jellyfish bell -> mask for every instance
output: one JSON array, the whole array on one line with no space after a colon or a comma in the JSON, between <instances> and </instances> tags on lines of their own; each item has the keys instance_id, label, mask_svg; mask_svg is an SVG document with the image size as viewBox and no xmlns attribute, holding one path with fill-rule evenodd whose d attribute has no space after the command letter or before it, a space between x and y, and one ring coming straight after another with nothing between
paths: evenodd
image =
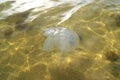
<instances>
[{"instance_id":1,"label":"jellyfish bell","mask_svg":"<svg viewBox=\"0 0 120 80\"><path fill-rule=\"evenodd\" d=\"M46 36L53 35L55 31L53 28L48 28L44 30L44 36Z\"/></svg>"},{"instance_id":2,"label":"jellyfish bell","mask_svg":"<svg viewBox=\"0 0 120 80\"><path fill-rule=\"evenodd\" d=\"M45 36L47 37L44 43L43 50L48 51L54 51L52 50L56 49L61 52L64 53L69 52L74 50L78 47L79 43L79 37L76 32L73 31L69 29L62 27L54 27L50 28L47 28L44 33Z\"/></svg>"}]
</instances>

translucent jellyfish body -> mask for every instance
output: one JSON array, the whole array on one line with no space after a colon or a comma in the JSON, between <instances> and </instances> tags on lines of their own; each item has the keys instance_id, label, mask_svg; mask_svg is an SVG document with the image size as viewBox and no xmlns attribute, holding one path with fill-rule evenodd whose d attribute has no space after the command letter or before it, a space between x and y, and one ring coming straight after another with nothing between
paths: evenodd
<instances>
[{"instance_id":1,"label":"translucent jellyfish body","mask_svg":"<svg viewBox=\"0 0 120 80\"><path fill-rule=\"evenodd\" d=\"M78 47L79 43L79 38L77 34L78 33L76 33L73 31L69 29L62 27L55 27L51 28L47 28L44 33L44 36L48 37L47 38L44 43L43 50L48 51L52 51L56 49L57 50L63 52L61 53L68 52L72 51Z\"/></svg>"}]
</instances>

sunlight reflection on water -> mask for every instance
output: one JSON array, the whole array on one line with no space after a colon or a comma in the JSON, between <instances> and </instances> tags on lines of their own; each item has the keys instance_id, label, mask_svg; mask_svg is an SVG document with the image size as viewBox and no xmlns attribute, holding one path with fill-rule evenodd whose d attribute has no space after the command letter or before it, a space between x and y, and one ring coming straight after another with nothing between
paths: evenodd
<instances>
[{"instance_id":1,"label":"sunlight reflection on water","mask_svg":"<svg viewBox=\"0 0 120 80\"><path fill-rule=\"evenodd\" d=\"M120 4L120 0L63 0L9 0L1 0L0 9L0 19L1 17L0 24L0 80L119 80L120 78L120 21L120 6L117 4ZM59 43L65 46L66 43L71 44L75 44L79 39L79 44L77 48L67 53L63 54L62 55L60 51L54 50L50 52L44 51L43 52L44 42L46 38L44 34L44 30L48 29L47 33L45 35L50 35L52 34L54 38L52 38L50 42L51 35L48 39L47 44L50 44L48 49L51 49L52 45L57 44L59 48ZM62 26L73 31L77 34L77 39L73 38L75 33L68 31L63 32L66 36L66 37L58 35L57 34L53 35L51 30L49 34L49 31L51 27L54 34L54 29L58 26ZM60 42L59 37L63 37L61 41ZM66 47L62 49L67 49Z\"/></svg>"}]
</instances>

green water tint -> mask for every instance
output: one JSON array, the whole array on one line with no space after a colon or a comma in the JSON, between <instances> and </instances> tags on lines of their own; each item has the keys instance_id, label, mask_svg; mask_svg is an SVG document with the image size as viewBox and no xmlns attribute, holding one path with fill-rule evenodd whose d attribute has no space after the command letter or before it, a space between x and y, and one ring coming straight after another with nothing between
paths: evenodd
<instances>
[{"instance_id":1,"label":"green water tint","mask_svg":"<svg viewBox=\"0 0 120 80\"><path fill-rule=\"evenodd\" d=\"M79 48L69 53L65 54L61 54L61 53L56 51L50 52L46 52L42 50L44 41L45 41L45 37L43 35L43 29L56 25L60 19L59 13L60 14L67 10L71 8L69 5L65 7L60 6L49 10L47 13L42 14L32 22L23 24L23 23L28 16L30 12L31 11L27 11L22 13L18 13L10 16L5 19L0 21L0 80L119 80L120 78L120 11L119 5L105 5L105 3L94 3L87 6L83 7L74 14L73 13L72 17L60 25L60 26L64 26L71 29L79 34L80 42ZM114 8L111 7L113 6ZM36 14L38 13L33 13Z\"/></svg>"}]
</instances>

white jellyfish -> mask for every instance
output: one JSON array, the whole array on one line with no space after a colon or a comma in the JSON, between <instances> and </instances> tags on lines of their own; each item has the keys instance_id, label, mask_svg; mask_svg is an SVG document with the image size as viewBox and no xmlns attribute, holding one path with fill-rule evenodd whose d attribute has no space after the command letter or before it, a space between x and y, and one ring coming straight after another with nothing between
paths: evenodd
<instances>
[{"instance_id":1,"label":"white jellyfish","mask_svg":"<svg viewBox=\"0 0 120 80\"><path fill-rule=\"evenodd\" d=\"M72 51L78 47L79 43L79 36L73 31L69 29L62 27L54 27L52 28L47 28L44 33L44 36L48 37L47 38L45 41L43 48L43 50L48 51L53 51L55 49L61 51L63 53Z\"/></svg>"}]
</instances>

